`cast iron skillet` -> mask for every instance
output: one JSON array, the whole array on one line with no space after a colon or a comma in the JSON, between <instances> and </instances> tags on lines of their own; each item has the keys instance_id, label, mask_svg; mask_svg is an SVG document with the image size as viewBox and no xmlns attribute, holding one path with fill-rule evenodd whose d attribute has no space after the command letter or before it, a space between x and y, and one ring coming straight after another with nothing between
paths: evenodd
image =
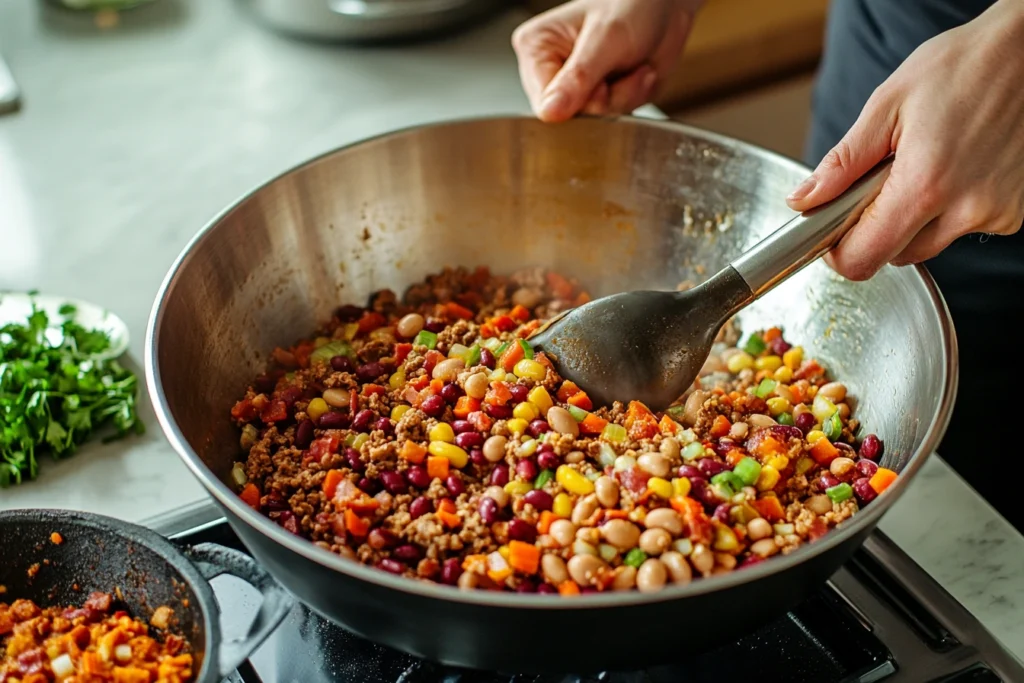
<instances>
[{"instance_id":1,"label":"cast iron skillet","mask_svg":"<svg viewBox=\"0 0 1024 683\"><path fill-rule=\"evenodd\" d=\"M195 661L195 683L216 683L234 671L285 618L294 601L263 569L243 553L214 544L202 544L183 550L149 529L104 516L60 510L14 510L0 513L0 585L6 588L0 600L31 599L41 606L81 604L92 591L111 593L120 588L124 609L147 622L154 610L164 604L173 609L178 622L175 631L189 642ZM258 589L264 599L247 635L237 640L224 640L220 631L220 611L208 581L222 573L238 577ZM53 532L59 533L63 541L56 545L50 539ZM40 569L30 578L29 569L38 564Z\"/></svg>"}]
</instances>

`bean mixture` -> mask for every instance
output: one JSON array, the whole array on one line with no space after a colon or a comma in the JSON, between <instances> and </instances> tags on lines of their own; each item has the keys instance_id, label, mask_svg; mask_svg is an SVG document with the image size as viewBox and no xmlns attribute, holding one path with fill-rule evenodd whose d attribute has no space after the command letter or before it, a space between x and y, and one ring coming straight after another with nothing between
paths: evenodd
<instances>
[{"instance_id":1,"label":"bean mixture","mask_svg":"<svg viewBox=\"0 0 1024 683\"><path fill-rule=\"evenodd\" d=\"M270 371L258 377L230 413L240 427L243 458L231 472L243 500L288 530L336 553L402 576L479 589L576 595L582 592L637 589L646 592L747 566L816 540L882 493L897 475L877 465L884 443L872 433L858 441L845 386L774 328L749 334L738 347L736 333L722 337L691 390L664 413L654 413L638 401L598 408L578 386L559 377L551 362L525 340L545 319L590 299L575 281L537 268L503 277L479 270L447 269L410 288L401 302L390 290L373 295L368 307L342 306L314 337L274 351Z\"/></svg>"},{"instance_id":2,"label":"bean mixture","mask_svg":"<svg viewBox=\"0 0 1024 683\"><path fill-rule=\"evenodd\" d=\"M192 680L193 659L183 639L167 631L174 616L169 607L163 606L154 611L149 624L161 632L161 638L154 637L145 623L116 608L111 594L97 592L91 594L81 607L41 607L29 600L19 599L9 604L0 602L0 683L186 683Z\"/></svg>"}]
</instances>

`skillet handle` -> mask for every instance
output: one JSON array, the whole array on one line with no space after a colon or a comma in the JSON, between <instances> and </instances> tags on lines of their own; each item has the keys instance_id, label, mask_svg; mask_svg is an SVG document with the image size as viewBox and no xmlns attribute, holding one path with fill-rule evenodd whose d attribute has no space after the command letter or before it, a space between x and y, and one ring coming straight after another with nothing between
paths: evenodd
<instances>
[{"instance_id":1,"label":"skillet handle","mask_svg":"<svg viewBox=\"0 0 1024 683\"><path fill-rule=\"evenodd\" d=\"M293 598L262 568L249 556L241 552L212 543L204 543L191 547L187 552L193 563L207 581L225 574L241 579L258 590L263 599L258 612L244 637L222 641L216 654L218 671L221 678L227 677L239 667L263 642L277 627L289 613L295 603Z\"/></svg>"}]
</instances>

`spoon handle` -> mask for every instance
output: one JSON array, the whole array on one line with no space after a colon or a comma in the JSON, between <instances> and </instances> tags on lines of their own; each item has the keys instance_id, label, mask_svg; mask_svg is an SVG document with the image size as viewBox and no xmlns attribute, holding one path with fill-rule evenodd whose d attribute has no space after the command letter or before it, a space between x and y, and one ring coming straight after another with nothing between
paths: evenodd
<instances>
[{"instance_id":1,"label":"spoon handle","mask_svg":"<svg viewBox=\"0 0 1024 683\"><path fill-rule=\"evenodd\" d=\"M878 195L891 169L893 157L889 156L858 180L845 192L830 202L795 217L729 263L749 287L753 298L757 298L831 249L859 219L864 211Z\"/></svg>"}]
</instances>

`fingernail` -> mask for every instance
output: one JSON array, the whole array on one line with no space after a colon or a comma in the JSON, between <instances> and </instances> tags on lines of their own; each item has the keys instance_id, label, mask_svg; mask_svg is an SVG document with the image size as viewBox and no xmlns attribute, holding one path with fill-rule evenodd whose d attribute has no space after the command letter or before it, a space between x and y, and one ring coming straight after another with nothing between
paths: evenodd
<instances>
[{"instance_id":1,"label":"fingernail","mask_svg":"<svg viewBox=\"0 0 1024 683\"><path fill-rule=\"evenodd\" d=\"M566 96L560 91L549 93L542 101L539 108L539 114L543 115L552 113L564 107L566 103Z\"/></svg>"},{"instance_id":2,"label":"fingernail","mask_svg":"<svg viewBox=\"0 0 1024 683\"><path fill-rule=\"evenodd\" d=\"M817 184L817 180L815 176L811 175L798 185L787 197L787 201L798 201L804 198L810 194Z\"/></svg>"}]
</instances>

